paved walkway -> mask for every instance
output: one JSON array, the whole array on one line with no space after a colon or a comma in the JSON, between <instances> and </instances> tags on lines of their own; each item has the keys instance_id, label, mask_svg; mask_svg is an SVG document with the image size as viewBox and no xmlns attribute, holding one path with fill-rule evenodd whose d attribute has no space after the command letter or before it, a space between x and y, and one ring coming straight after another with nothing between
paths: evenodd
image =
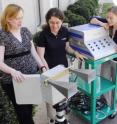
<instances>
[{"instance_id":1,"label":"paved walkway","mask_svg":"<svg viewBox=\"0 0 117 124\"><path fill-rule=\"evenodd\" d=\"M46 113L48 113L46 111L45 104L41 104L43 105L39 105L36 109L37 111L34 118L35 122L35 124L48 124L47 121L47 117ZM70 124L87 124L87 122L82 119L74 114L72 113L71 112L68 116ZM115 118L111 120L109 119L108 118L99 123L100 124L117 124L117 115Z\"/></svg>"}]
</instances>

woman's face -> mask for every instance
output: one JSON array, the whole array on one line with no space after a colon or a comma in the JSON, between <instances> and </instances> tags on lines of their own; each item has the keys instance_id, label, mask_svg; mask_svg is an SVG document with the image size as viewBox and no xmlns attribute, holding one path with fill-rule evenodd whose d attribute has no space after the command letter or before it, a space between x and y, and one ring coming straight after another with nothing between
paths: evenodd
<instances>
[{"instance_id":1,"label":"woman's face","mask_svg":"<svg viewBox=\"0 0 117 124\"><path fill-rule=\"evenodd\" d=\"M52 33L58 33L58 32L60 29L63 22L63 21L58 18L53 16L53 17L50 18L48 24L49 22L49 26Z\"/></svg>"},{"instance_id":2,"label":"woman's face","mask_svg":"<svg viewBox=\"0 0 117 124\"><path fill-rule=\"evenodd\" d=\"M112 12L108 12L107 15L107 19L109 26L113 26L117 25L117 15Z\"/></svg>"},{"instance_id":3,"label":"woman's face","mask_svg":"<svg viewBox=\"0 0 117 124\"><path fill-rule=\"evenodd\" d=\"M23 16L23 12L24 11L20 10L15 18L10 18L8 21L12 29L19 29L22 25Z\"/></svg>"}]
</instances>

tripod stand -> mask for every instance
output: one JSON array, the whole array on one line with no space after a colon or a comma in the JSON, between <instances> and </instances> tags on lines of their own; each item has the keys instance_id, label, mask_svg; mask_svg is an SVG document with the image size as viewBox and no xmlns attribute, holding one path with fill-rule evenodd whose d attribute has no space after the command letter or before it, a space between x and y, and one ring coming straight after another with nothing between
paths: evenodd
<instances>
[{"instance_id":1,"label":"tripod stand","mask_svg":"<svg viewBox=\"0 0 117 124\"><path fill-rule=\"evenodd\" d=\"M56 115L55 124L69 124L68 120L65 118L65 115L68 110L67 102L65 101L58 103L52 107L56 110Z\"/></svg>"}]
</instances>

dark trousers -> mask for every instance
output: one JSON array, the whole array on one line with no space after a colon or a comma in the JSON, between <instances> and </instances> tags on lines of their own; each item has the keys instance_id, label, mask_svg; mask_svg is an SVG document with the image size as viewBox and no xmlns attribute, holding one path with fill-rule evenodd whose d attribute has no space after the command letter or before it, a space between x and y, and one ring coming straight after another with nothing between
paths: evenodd
<instances>
[{"instance_id":1,"label":"dark trousers","mask_svg":"<svg viewBox=\"0 0 117 124\"><path fill-rule=\"evenodd\" d=\"M14 91L12 82L11 84L2 84L2 87L6 94L7 96L8 94L8 96L12 102L16 112L19 123L20 124L34 124L32 116L32 105L19 105L16 103Z\"/></svg>"}]
</instances>

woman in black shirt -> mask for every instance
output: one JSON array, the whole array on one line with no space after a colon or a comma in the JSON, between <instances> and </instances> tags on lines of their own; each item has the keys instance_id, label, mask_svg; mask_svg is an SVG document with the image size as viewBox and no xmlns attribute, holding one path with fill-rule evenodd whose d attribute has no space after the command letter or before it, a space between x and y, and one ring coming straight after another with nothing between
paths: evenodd
<instances>
[{"instance_id":1,"label":"woman in black shirt","mask_svg":"<svg viewBox=\"0 0 117 124\"><path fill-rule=\"evenodd\" d=\"M40 33L39 37L35 38L37 39L37 51L43 62L47 68L52 68L57 65L62 64L66 67L68 66L68 64L66 56L66 52L74 54L77 58L81 57L79 58L83 59L83 56L79 54L79 53L75 51L69 46L68 37L68 32L67 28L63 27L62 24L64 19L64 15L63 14L60 10L56 8L53 8L49 10L46 15L46 20L47 24L44 28L42 32Z\"/></svg>"},{"instance_id":2,"label":"woman in black shirt","mask_svg":"<svg viewBox=\"0 0 117 124\"><path fill-rule=\"evenodd\" d=\"M46 19L47 25L42 29L44 30L40 33L39 37L36 37L37 49L37 51L43 62L47 69L52 68L60 64L64 65L66 68L68 65L68 64L66 56L66 51L70 53L75 55L78 58L83 59L83 56L77 52L72 49L69 45L68 38L68 32L67 28L63 27L62 24L64 19L64 15L63 14L60 10L56 8L53 8L49 10L46 15ZM51 105L47 104L46 103L47 107L47 112L48 116L50 119L54 119L54 115L53 110Z\"/></svg>"}]
</instances>

